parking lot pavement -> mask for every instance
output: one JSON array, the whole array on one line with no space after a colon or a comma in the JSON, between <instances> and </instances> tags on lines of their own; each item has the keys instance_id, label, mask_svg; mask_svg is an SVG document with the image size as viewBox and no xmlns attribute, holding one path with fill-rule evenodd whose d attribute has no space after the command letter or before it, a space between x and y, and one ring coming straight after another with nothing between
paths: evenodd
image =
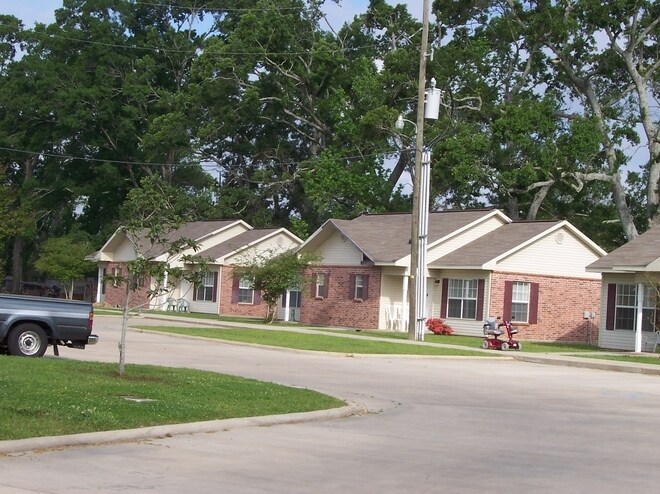
<instances>
[{"instance_id":1,"label":"parking lot pavement","mask_svg":"<svg viewBox=\"0 0 660 494\"><path fill-rule=\"evenodd\" d=\"M273 493L418 492L487 493L508 489L528 493L637 493L656 492L660 476L655 465L660 449L652 434L660 425L660 387L656 376L522 362L509 359L369 358L268 349L135 331L128 334L127 362L198 368L315 389L355 403L368 412L350 417L289 424L230 428L217 432L155 437L133 442L12 454L0 459L0 468L12 474L0 476L0 492L60 493L119 492ZM102 342L83 351L64 349L63 357L117 361L117 321L100 316L95 323Z\"/></svg>"}]
</instances>

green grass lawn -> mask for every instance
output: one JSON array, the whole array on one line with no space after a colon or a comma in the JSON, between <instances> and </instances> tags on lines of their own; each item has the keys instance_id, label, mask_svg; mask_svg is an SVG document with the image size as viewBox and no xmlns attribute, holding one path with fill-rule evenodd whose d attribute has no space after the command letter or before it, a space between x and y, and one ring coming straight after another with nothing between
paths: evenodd
<instances>
[{"instance_id":1,"label":"green grass lawn","mask_svg":"<svg viewBox=\"0 0 660 494\"><path fill-rule=\"evenodd\" d=\"M318 392L203 371L147 366L127 365L125 375L120 378L117 374L117 364L83 362L52 358L38 359L0 356L0 389L2 393L0 404L0 440L20 439L25 438L133 428L169 424L309 411L334 408L345 405L342 401Z\"/></svg>"},{"instance_id":2,"label":"green grass lawn","mask_svg":"<svg viewBox=\"0 0 660 494\"><path fill-rule=\"evenodd\" d=\"M575 343L549 342L535 342L521 341L523 351L542 353L562 353L591 352L598 351L598 348L590 345ZM481 348L483 338L479 337L452 335L445 335L425 334L424 341L428 343L438 343L446 345L451 345L474 348ZM369 336L392 339L408 339L408 334L404 332L378 331L333 330L328 330L324 329L321 331L337 334L351 334L357 336Z\"/></svg>"},{"instance_id":3,"label":"green grass lawn","mask_svg":"<svg viewBox=\"0 0 660 494\"><path fill-rule=\"evenodd\" d=\"M649 364L656 365L660 365L660 355L655 354L643 355L629 355L631 354L617 355L608 354L598 355L591 354L584 357L605 360L610 360L634 363Z\"/></svg>"},{"instance_id":4,"label":"green grass lawn","mask_svg":"<svg viewBox=\"0 0 660 494\"><path fill-rule=\"evenodd\" d=\"M380 341L363 338L347 338L335 336L331 334L326 335L315 333L296 332L281 330L276 330L188 327L152 326L135 326L140 329L173 333L185 335L264 345L306 350L333 352L349 354L384 354L417 355L462 356L475 356L484 357L498 355L458 348L446 348L420 344L409 344L392 341Z\"/></svg>"}]
</instances>

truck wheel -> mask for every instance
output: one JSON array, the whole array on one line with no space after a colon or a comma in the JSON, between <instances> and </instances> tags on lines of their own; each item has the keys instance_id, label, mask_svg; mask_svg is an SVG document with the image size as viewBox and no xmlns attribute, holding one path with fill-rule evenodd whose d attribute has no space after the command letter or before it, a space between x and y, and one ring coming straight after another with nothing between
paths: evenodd
<instances>
[{"instance_id":1,"label":"truck wheel","mask_svg":"<svg viewBox=\"0 0 660 494\"><path fill-rule=\"evenodd\" d=\"M38 325L30 323L25 323L17 326L10 332L7 340L8 350L10 354L15 356L38 357L43 356L47 348L48 342L46 332Z\"/></svg>"}]
</instances>

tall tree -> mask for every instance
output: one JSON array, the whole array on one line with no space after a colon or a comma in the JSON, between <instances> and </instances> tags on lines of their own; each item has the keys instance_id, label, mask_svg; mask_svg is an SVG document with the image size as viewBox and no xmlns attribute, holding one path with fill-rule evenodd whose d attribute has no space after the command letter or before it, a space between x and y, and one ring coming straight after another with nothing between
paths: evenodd
<instances>
[{"instance_id":1,"label":"tall tree","mask_svg":"<svg viewBox=\"0 0 660 494\"><path fill-rule=\"evenodd\" d=\"M119 376L125 373L126 353L126 333L131 310L142 307L144 302L139 295L146 290L148 301L172 291L179 281L185 280L193 284L200 283L202 274L206 271L206 262L194 254L199 248L194 240L178 234L177 230L185 223L194 219L194 212L189 206L189 197L180 189L167 184L161 177L155 175L143 178L140 187L132 189L122 208L124 222L120 228L128 240L132 242L136 258L126 263L126 273L109 279L124 286L124 300L122 308L123 317L119 347Z\"/></svg>"},{"instance_id":2,"label":"tall tree","mask_svg":"<svg viewBox=\"0 0 660 494\"><path fill-rule=\"evenodd\" d=\"M436 0L434 6L443 22L455 31L452 35L467 35L467 40L475 46L483 46L483 33L497 32L497 27L506 26L509 31L498 30L512 51L517 46L522 47L520 61L530 68L532 97L542 94L554 96L556 104L555 115L564 123L557 127L562 132L543 140L570 143L556 157L555 172L538 182L542 191L547 185L573 188L578 194L585 187L592 187L595 181L608 184L617 216L625 236L628 240L638 234L630 209L623 171L629 160L624 151L628 143L640 142L636 124L642 125L647 138L651 159L645 167L652 171L657 161L657 124L653 123L649 100L656 88L651 83L658 67L657 44L658 8L653 2L625 0L604 4L593 0L563 1L523 1L517 0L469 1L457 3ZM649 173L647 200L648 216L652 219L656 206L657 176ZM484 73L483 80L498 83L496 68L507 69L507 64L497 63ZM591 159L583 153L579 160L570 162L574 146L584 152L588 146ZM581 126L581 141L569 140L575 125ZM476 65L482 54L477 51L471 61ZM532 186L537 177L529 174L527 183ZM594 135L598 136L598 149L592 149ZM537 120L537 125L529 130L536 133L543 120Z\"/></svg>"}]
</instances>

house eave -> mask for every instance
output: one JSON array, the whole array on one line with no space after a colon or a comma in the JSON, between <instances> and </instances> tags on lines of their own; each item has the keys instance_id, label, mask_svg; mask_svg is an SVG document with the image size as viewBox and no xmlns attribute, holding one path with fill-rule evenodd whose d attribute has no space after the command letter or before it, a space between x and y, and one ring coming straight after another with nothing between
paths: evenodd
<instances>
[{"instance_id":1,"label":"house eave","mask_svg":"<svg viewBox=\"0 0 660 494\"><path fill-rule=\"evenodd\" d=\"M428 266L428 270L436 270L440 269L445 270L468 270L472 271L476 270L481 271L488 270L492 270L485 265L451 265L433 264Z\"/></svg>"},{"instance_id":2,"label":"house eave","mask_svg":"<svg viewBox=\"0 0 660 494\"><path fill-rule=\"evenodd\" d=\"M647 273L656 273L659 271L656 269L649 269L649 266L614 266L607 268L586 268L586 271L589 272L605 274L629 274L642 272Z\"/></svg>"}]
</instances>

